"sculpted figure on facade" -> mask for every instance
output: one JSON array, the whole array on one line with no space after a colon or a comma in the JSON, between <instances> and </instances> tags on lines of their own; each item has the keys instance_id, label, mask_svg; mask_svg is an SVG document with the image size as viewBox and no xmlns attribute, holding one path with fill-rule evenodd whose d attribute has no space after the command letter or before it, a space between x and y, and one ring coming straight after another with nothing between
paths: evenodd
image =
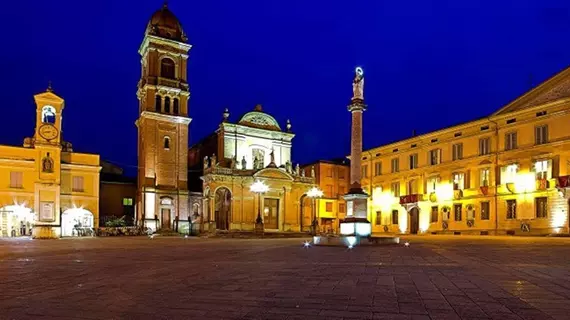
<instances>
[{"instance_id":1,"label":"sculpted figure on facade","mask_svg":"<svg viewBox=\"0 0 570 320\"><path fill-rule=\"evenodd\" d=\"M245 158L245 156L243 156L241 162L241 168L242 170L246 170L247 168L247 162Z\"/></svg>"},{"instance_id":2,"label":"sculpted figure on facade","mask_svg":"<svg viewBox=\"0 0 570 320\"><path fill-rule=\"evenodd\" d=\"M205 156L203 160L203 168L206 169L209 167L209 161L208 156Z\"/></svg>"},{"instance_id":3,"label":"sculpted figure on facade","mask_svg":"<svg viewBox=\"0 0 570 320\"><path fill-rule=\"evenodd\" d=\"M290 161L288 159L285 164L285 168L287 173L292 173L292 165Z\"/></svg>"},{"instance_id":4,"label":"sculpted figure on facade","mask_svg":"<svg viewBox=\"0 0 570 320\"><path fill-rule=\"evenodd\" d=\"M215 154L211 154L213 155L210 158L211 162L210 166L213 168L215 168L217 165L217 158Z\"/></svg>"},{"instance_id":5,"label":"sculpted figure on facade","mask_svg":"<svg viewBox=\"0 0 570 320\"><path fill-rule=\"evenodd\" d=\"M304 177L305 177L306 173L305 174L305 169L301 170L301 176Z\"/></svg>"},{"instance_id":6,"label":"sculpted figure on facade","mask_svg":"<svg viewBox=\"0 0 570 320\"><path fill-rule=\"evenodd\" d=\"M355 99L364 100L363 89L364 91L364 77L363 70L361 67L357 67L355 71L355 76L353 82L353 100Z\"/></svg>"},{"instance_id":7,"label":"sculpted figure on facade","mask_svg":"<svg viewBox=\"0 0 570 320\"><path fill-rule=\"evenodd\" d=\"M233 169L237 169L237 160L235 155L233 158L232 156L231 163L231 168Z\"/></svg>"},{"instance_id":8,"label":"sculpted figure on facade","mask_svg":"<svg viewBox=\"0 0 570 320\"><path fill-rule=\"evenodd\" d=\"M315 166L313 166L315 165L311 166L311 177L314 178L315 176Z\"/></svg>"},{"instance_id":9,"label":"sculpted figure on facade","mask_svg":"<svg viewBox=\"0 0 570 320\"><path fill-rule=\"evenodd\" d=\"M53 172L53 167L54 163L52 158L50 157L50 153L48 152L46 156L46 157L43 158L42 163L42 172L50 173Z\"/></svg>"},{"instance_id":10,"label":"sculpted figure on facade","mask_svg":"<svg viewBox=\"0 0 570 320\"><path fill-rule=\"evenodd\" d=\"M272 148L270 155L270 163L271 163L275 164L275 160L274 151Z\"/></svg>"},{"instance_id":11,"label":"sculpted figure on facade","mask_svg":"<svg viewBox=\"0 0 570 320\"><path fill-rule=\"evenodd\" d=\"M300 175L300 166L298 163L295 168L295 173L296 175Z\"/></svg>"},{"instance_id":12,"label":"sculpted figure on facade","mask_svg":"<svg viewBox=\"0 0 570 320\"><path fill-rule=\"evenodd\" d=\"M258 169L259 165L259 161L258 161L257 157L254 157L253 163L253 167L254 169Z\"/></svg>"}]
</instances>

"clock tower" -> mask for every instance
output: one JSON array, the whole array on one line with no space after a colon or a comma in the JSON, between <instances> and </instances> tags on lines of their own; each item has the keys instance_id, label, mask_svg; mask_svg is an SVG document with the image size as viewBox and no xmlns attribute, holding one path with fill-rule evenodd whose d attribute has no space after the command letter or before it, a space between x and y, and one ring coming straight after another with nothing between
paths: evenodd
<instances>
[{"instance_id":1,"label":"clock tower","mask_svg":"<svg viewBox=\"0 0 570 320\"><path fill-rule=\"evenodd\" d=\"M188 221L188 167L187 163L188 145L188 127L191 120L188 116L188 103L190 92L187 80L187 67L188 53L191 47L179 21L164 3L162 8L155 12L148 23L139 52L141 56L141 76L138 86L137 96L139 101L139 117L136 122L138 133L138 187L137 220L141 224L154 230L161 229L181 231L181 226Z\"/></svg>"}]
</instances>

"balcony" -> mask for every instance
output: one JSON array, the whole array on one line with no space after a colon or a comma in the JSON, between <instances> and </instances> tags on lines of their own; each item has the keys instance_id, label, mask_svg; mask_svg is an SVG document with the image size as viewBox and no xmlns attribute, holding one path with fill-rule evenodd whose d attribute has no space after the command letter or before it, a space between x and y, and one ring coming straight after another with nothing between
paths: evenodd
<instances>
[{"instance_id":1,"label":"balcony","mask_svg":"<svg viewBox=\"0 0 570 320\"><path fill-rule=\"evenodd\" d=\"M401 205L423 201L423 194L412 194L410 195L400 196L400 203Z\"/></svg>"},{"instance_id":2,"label":"balcony","mask_svg":"<svg viewBox=\"0 0 570 320\"><path fill-rule=\"evenodd\" d=\"M181 83L177 80L169 79L161 77L158 77L157 80L157 85L166 86L170 87L179 88L179 83Z\"/></svg>"}]
</instances>

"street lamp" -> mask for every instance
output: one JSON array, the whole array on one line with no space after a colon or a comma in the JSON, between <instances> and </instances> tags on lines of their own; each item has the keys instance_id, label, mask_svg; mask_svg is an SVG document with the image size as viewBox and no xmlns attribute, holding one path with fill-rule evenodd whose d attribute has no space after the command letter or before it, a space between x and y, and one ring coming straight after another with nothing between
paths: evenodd
<instances>
[{"instance_id":1,"label":"street lamp","mask_svg":"<svg viewBox=\"0 0 570 320\"><path fill-rule=\"evenodd\" d=\"M250 187L250 191L255 193L258 194L258 214L256 220L256 225L258 224L262 224L263 220L261 216L261 194L266 193L269 189L269 187L259 180L255 181Z\"/></svg>"},{"instance_id":2,"label":"street lamp","mask_svg":"<svg viewBox=\"0 0 570 320\"><path fill-rule=\"evenodd\" d=\"M312 212L313 216L312 227L312 234L316 236L316 231L318 226L318 222L317 220L315 206L316 200L317 198L321 198L323 195L323 191L321 190L317 187L313 187L307 192L307 196L312 199Z\"/></svg>"}]
</instances>

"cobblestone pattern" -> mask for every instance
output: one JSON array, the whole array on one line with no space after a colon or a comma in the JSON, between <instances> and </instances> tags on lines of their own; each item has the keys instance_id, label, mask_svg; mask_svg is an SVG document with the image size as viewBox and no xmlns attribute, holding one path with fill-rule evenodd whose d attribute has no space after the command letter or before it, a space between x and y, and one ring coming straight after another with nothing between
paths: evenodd
<instances>
[{"instance_id":1,"label":"cobblestone pattern","mask_svg":"<svg viewBox=\"0 0 570 320\"><path fill-rule=\"evenodd\" d=\"M411 246L357 247L351 250L332 247L302 247L300 239L265 239L257 240L158 238L113 238L36 241L0 240L0 319L333 319L541 319L568 319L570 312L570 258L570 239L434 237L408 238Z\"/></svg>"}]
</instances>

